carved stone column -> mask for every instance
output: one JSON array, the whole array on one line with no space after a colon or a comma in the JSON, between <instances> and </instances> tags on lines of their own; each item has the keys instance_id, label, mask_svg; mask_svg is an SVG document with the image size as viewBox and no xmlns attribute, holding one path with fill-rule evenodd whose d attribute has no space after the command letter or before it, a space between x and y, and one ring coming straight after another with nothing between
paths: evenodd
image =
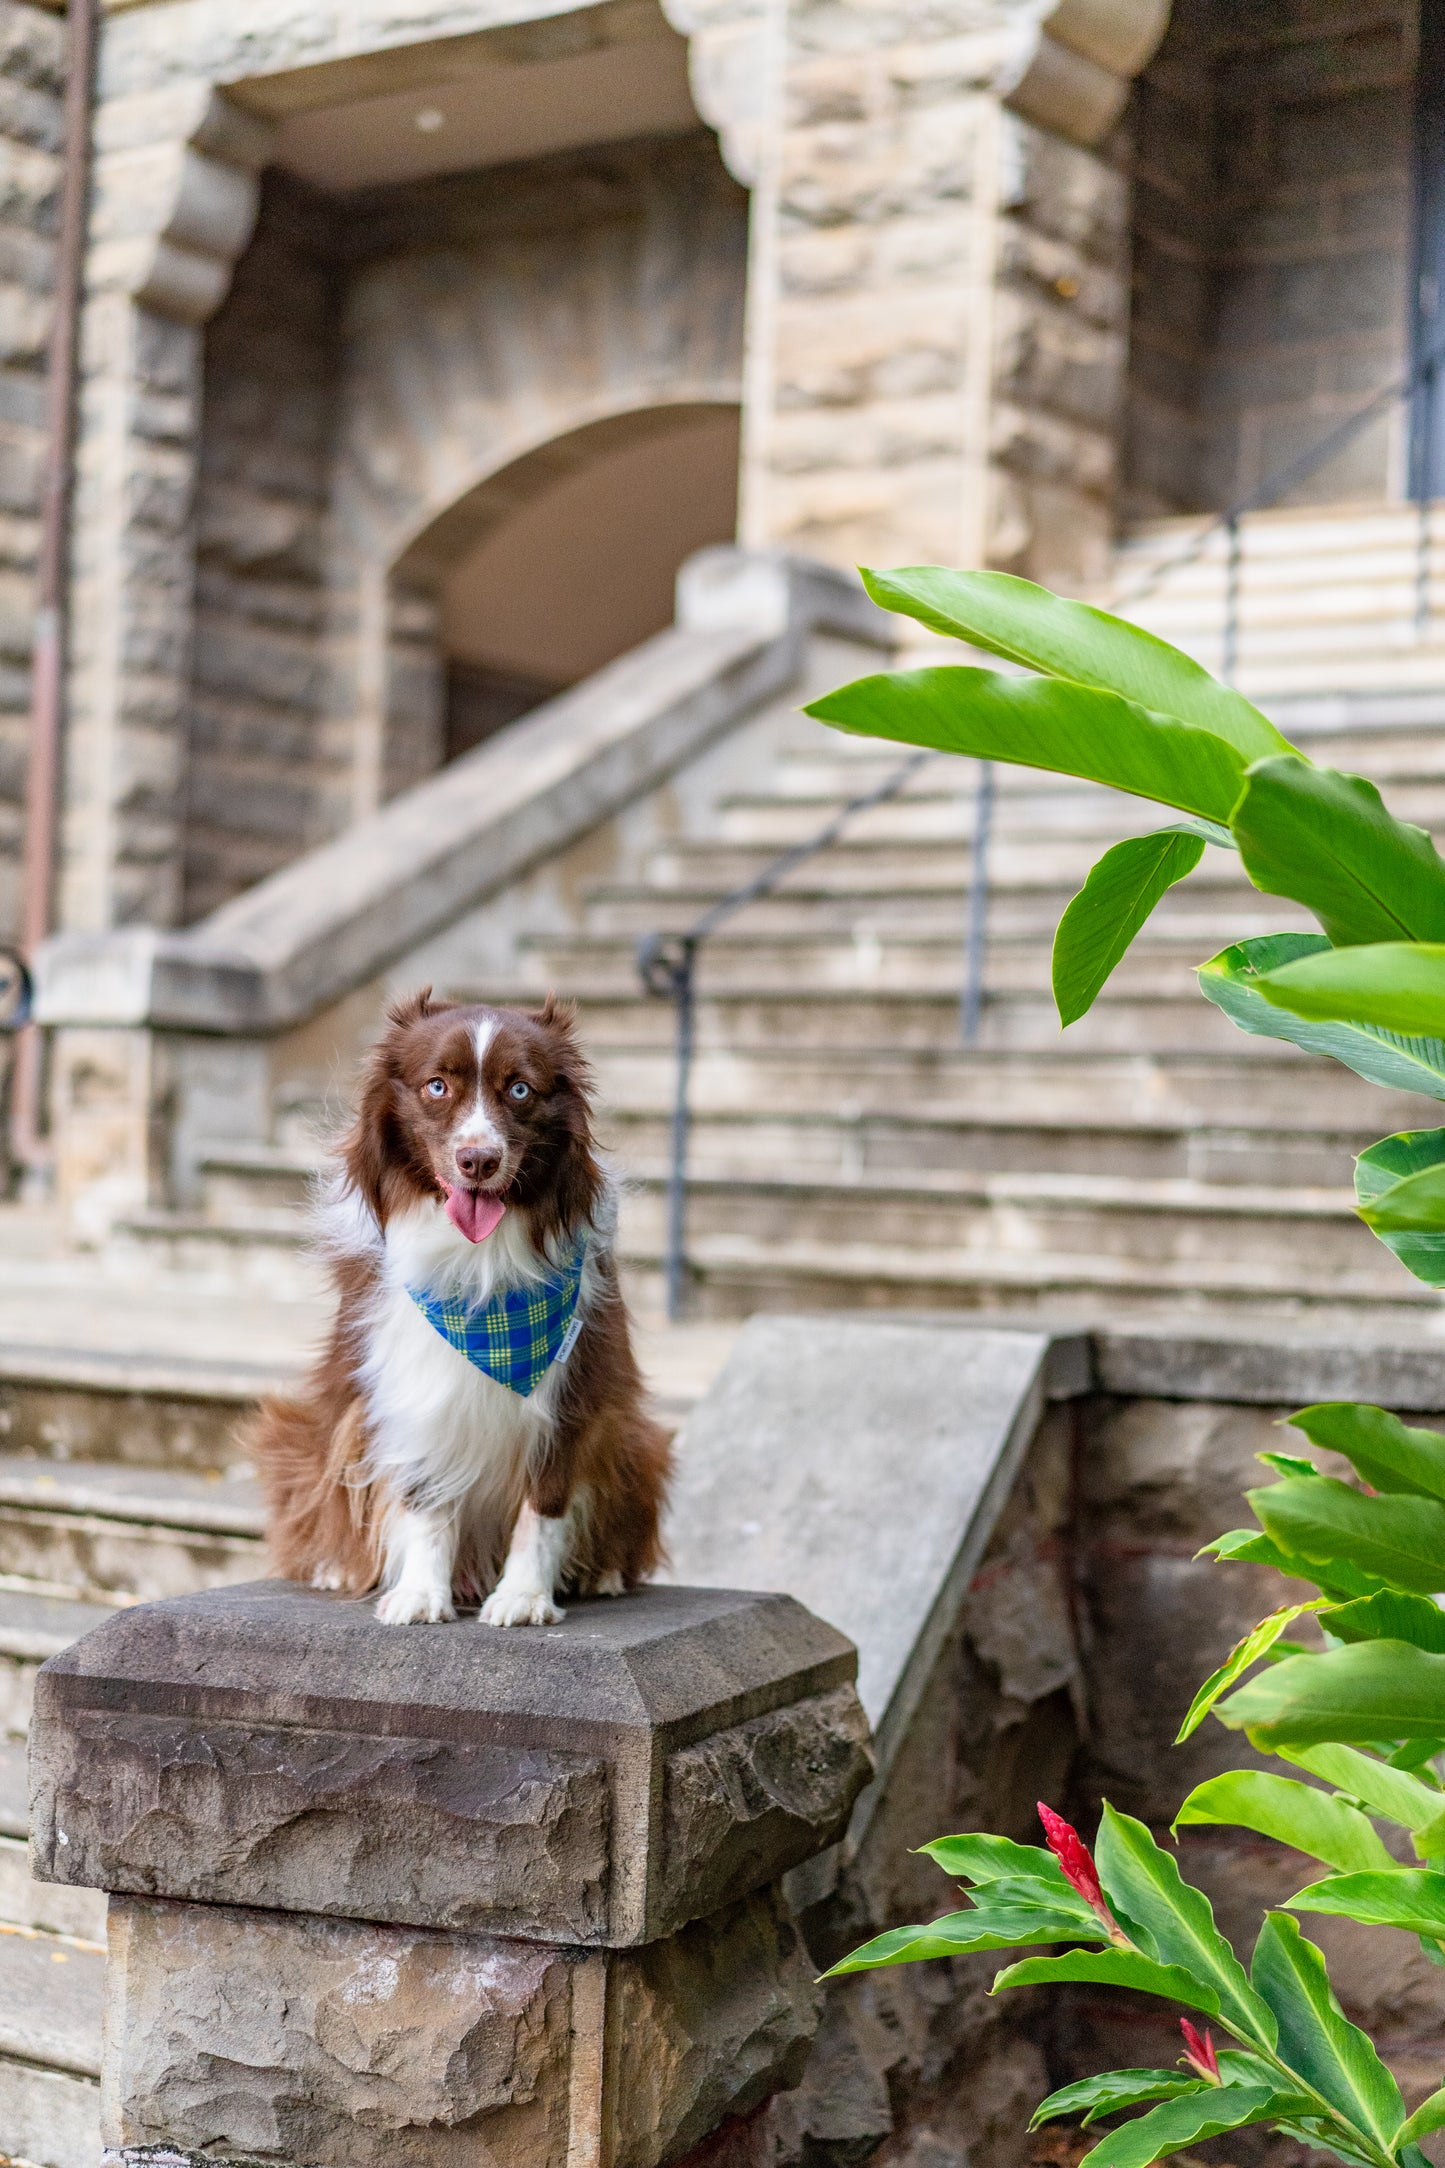
<instances>
[{"instance_id":1,"label":"carved stone column","mask_svg":"<svg viewBox=\"0 0 1445 2168\"><path fill-rule=\"evenodd\" d=\"M788 1597L652 1587L622 1601L575 1603L558 1629L505 1632L476 1625L382 1628L366 1605L266 1582L123 1612L42 1669L32 1727L33 1862L37 1876L111 1891L103 2114L110 2167L279 2160L312 2168L660 2168L800 2077L818 2017L810 1964L778 1885L781 1875L838 1839L871 1766L851 1644Z\"/></svg>"}]
</instances>

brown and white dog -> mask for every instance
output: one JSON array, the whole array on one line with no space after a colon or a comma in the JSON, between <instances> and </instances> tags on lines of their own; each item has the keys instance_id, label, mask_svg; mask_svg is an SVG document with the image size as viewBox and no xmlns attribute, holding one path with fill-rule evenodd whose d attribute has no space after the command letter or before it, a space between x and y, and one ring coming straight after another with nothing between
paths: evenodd
<instances>
[{"instance_id":1,"label":"brown and white dog","mask_svg":"<svg viewBox=\"0 0 1445 2168\"><path fill-rule=\"evenodd\" d=\"M264 1402L249 1440L268 1495L272 1552L283 1575L358 1594L381 1584L377 1615L387 1623L453 1619L457 1598L483 1598L481 1620L495 1627L556 1622L558 1592L615 1594L645 1578L660 1560L659 1519L670 1466L667 1438L648 1415L614 1263L615 1191L592 1146L589 1074L568 1012L550 998L539 1013L434 1003L428 990L395 1007L370 1059L337 1173L321 1203L321 1231L339 1302L331 1341L298 1398ZM556 1355L530 1391L513 1389L450 1342L424 1305L468 1317L521 1291L546 1290L570 1260L577 1307Z\"/></svg>"}]
</instances>

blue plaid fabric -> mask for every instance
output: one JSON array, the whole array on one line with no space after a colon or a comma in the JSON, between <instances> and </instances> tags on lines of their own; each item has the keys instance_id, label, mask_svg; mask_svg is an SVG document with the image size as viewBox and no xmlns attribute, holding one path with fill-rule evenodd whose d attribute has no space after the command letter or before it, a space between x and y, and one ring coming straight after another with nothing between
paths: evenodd
<instances>
[{"instance_id":1,"label":"blue plaid fabric","mask_svg":"<svg viewBox=\"0 0 1445 2168\"><path fill-rule=\"evenodd\" d=\"M474 1365L520 1396L528 1397L568 1342L578 1302L585 1247L585 1241L554 1275L499 1294L475 1307L458 1298L446 1299L414 1287L407 1290L420 1311L444 1339Z\"/></svg>"}]
</instances>

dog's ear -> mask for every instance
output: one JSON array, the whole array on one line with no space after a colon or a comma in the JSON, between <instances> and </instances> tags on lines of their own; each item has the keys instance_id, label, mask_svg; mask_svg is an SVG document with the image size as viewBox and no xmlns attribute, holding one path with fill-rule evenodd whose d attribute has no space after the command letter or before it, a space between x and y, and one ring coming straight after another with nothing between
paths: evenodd
<instances>
[{"instance_id":1,"label":"dog's ear","mask_svg":"<svg viewBox=\"0 0 1445 2168\"><path fill-rule=\"evenodd\" d=\"M394 1078L384 1048L375 1049L363 1077L354 1120L342 1143L341 1155L351 1183L380 1227L384 1227L392 1206L396 1166L405 1153L396 1106Z\"/></svg>"},{"instance_id":2,"label":"dog's ear","mask_svg":"<svg viewBox=\"0 0 1445 2168\"><path fill-rule=\"evenodd\" d=\"M533 1020L542 1027L552 1030L570 1042L574 1039L577 1020L577 1004L572 1000L559 1000L554 991L548 990L541 1010L532 1012Z\"/></svg>"},{"instance_id":3,"label":"dog's ear","mask_svg":"<svg viewBox=\"0 0 1445 2168\"><path fill-rule=\"evenodd\" d=\"M431 985L427 985L416 993L391 1004L387 1011L387 1021L395 1028L404 1029L422 1020L438 1013L447 1005L433 1001Z\"/></svg>"}]
</instances>

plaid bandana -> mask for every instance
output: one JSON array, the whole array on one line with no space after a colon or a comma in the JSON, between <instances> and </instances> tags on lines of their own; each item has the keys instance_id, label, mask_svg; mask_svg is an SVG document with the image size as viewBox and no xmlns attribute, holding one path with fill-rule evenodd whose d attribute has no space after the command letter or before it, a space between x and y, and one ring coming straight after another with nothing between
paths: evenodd
<instances>
[{"instance_id":1,"label":"plaid bandana","mask_svg":"<svg viewBox=\"0 0 1445 2168\"><path fill-rule=\"evenodd\" d=\"M474 1307L459 1298L446 1299L413 1287L407 1290L415 1304L440 1335L471 1363L520 1396L528 1397L553 1363L569 1355L581 1328L576 1313L585 1248L584 1241L553 1276L505 1291Z\"/></svg>"}]
</instances>

